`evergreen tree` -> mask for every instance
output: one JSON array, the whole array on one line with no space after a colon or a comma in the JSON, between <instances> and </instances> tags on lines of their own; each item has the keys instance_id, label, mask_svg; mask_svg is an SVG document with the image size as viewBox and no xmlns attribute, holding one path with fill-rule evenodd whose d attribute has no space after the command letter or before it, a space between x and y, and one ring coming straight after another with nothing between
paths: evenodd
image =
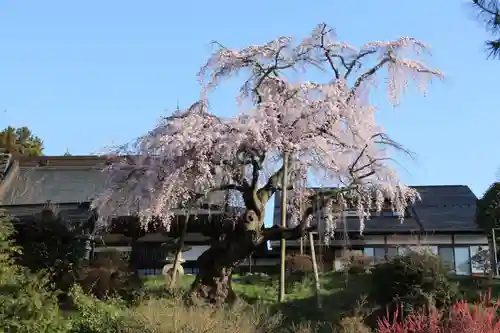
<instances>
[{"instance_id":1,"label":"evergreen tree","mask_svg":"<svg viewBox=\"0 0 500 333\"><path fill-rule=\"evenodd\" d=\"M0 148L7 152L15 155L32 156L39 156L43 155L43 143L41 139L36 136L34 136L28 127L15 128L9 125L7 128L0 132Z\"/></svg>"},{"instance_id":2,"label":"evergreen tree","mask_svg":"<svg viewBox=\"0 0 500 333\"><path fill-rule=\"evenodd\" d=\"M493 39L486 41L486 46L489 54L488 57L494 57L492 58L500 57L500 4L499 0L472 0L474 7L478 14L478 18L485 23L486 28L492 35Z\"/></svg>"}]
</instances>

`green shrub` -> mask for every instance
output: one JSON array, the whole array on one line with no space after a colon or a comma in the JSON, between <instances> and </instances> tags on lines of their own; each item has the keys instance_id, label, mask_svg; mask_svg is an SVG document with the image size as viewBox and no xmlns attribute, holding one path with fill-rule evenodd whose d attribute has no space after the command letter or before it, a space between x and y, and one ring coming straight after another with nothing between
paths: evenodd
<instances>
[{"instance_id":1,"label":"green shrub","mask_svg":"<svg viewBox=\"0 0 500 333\"><path fill-rule=\"evenodd\" d=\"M71 333L101 333L136 332L145 332L132 317L131 313L125 308L125 304L121 300L110 298L105 301L97 299L94 296L85 294L80 286L75 285L70 291L70 295L73 302L74 310L70 318L71 322Z\"/></svg>"},{"instance_id":2,"label":"green shrub","mask_svg":"<svg viewBox=\"0 0 500 333\"><path fill-rule=\"evenodd\" d=\"M350 261L347 267L347 270L349 274L359 275L360 274L364 274L370 269L372 261L371 258L369 258L365 256L353 256Z\"/></svg>"},{"instance_id":3,"label":"green shrub","mask_svg":"<svg viewBox=\"0 0 500 333\"><path fill-rule=\"evenodd\" d=\"M70 228L68 223L55 214L51 208L45 208L40 216L36 217L33 221L16 225L15 243L22 249L22 253L16 256L16 260L19 264L28 268L34 273L44 270L50 272L51 281L56 289L64 291L68 291L73 283L74 270L84 256L85 250L83 241L77 237L79 233L77 231Z\"/></svg>"},{"instance_id":4,"label":"green shrub","mask_svg":"<svg viewBox=\"0 0 500 333\"><path fill-rule=\"evenodd\" d=\"M108 297L119 296L125 299L130 300L134 298L141 289L143 284L136 271L130 267L129 263L124 259L118 251L108 251L106 252L101 252L99 258L92 262L86 265L82 265L77 272L77 281L82 287L85 292L91 294L100 299L104 299Z\"/></svg>"},{"instance_id":5,"label":"green shrub","mask_svg":"<svg viewBox=\"0 0 500 333\"><path fill-rule=\"evenodd\" d=\"M297 282L301 282L308 278L313 272L313 266L312 259L310 255L292 254L286 257L285 260L287 278L285 279L286 283L286 292L288 293L294 286Z\"/></svg>"},{"instance_id":6,"label":"green shrub","mask_svg":"<svg viewBox=\"0 0 500 333\"><path fill-rule=\"evenodd\" d=\"M311 256L307 255L296 254L292 254L286 257L286 268L288 273L292 274L300 272L307 273L313 272L313 265L312 261Z\"/></svg>"},{"instance_id":7,"label":"green shrub","mask_svg":"<svg viewBox=\"0 0 500 333\"><path fill-rule=\"evenodd\" d=\"M342 256L341 260L344 265L346 271L350 274L356 275L363 274L367 272L371 266L371 262L372 262L371 258L367 257L362 254L359 254L358 251L346 251L344 255Z\"/></svg>"},{"instance_id":8,"label":"green shrub","mask_svg":"<svg viewBox=\"0 0 500 333\"><path fill-rule=\"evenodd\" d=\"M372 270L372 288L370 296L374 301L383 307L390 306L394 306L398 303L402 303L406 310L418 309L424 307L436 307L440 308L450 304L456 298L457 292L457 286L448 279L447 274L448 270L437 256L427 251L422 252L410 251L404 256L398 256L387 262L377 264Z\"/></svg>"},{"instance_id":9,"label":"green shrub","mask_svg":"<svg viewBox=\"0 0 500 333\"><path fill-rule=\"evenodd\" d=\"M15 247L12 241L13 229L9 219L4 215L0 215L0 323L2 332L21 332L30 333L49 332L58 333L67 332L69 328L69 324L63 317L59 309L57 298L55 293L46 289L49 280L42 273L35 275L31 274L27 269L16 264L13 256L19 253L19 249Z\"/></svg>"}]
</instances>

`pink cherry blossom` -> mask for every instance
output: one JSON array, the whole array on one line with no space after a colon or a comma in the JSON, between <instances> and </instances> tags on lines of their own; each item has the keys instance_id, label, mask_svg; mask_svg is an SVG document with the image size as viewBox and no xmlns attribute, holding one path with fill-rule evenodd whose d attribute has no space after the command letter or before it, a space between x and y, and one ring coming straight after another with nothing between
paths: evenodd
<instances>
[{"instance_id":1,"label":"pink cherry blossom","mask_svg":"<svg viewBox=\"0 0 500 333\"><path fill-rule=\"evenodd\" d=\"M393 141L376 120L375 115L377 108L369 102L372 89L377 82L387 82L387 94L391 103L398 105L412 80L425 92L426 84L434 78L442 79L442 73L427 66L417 58L428 52L428 46L414 38L404 37L388 42L370 42L359 48L337 41L333 29L321 23L303 40L296 42L291 37L281 37L263 45L253 45L236 51L217 44L218 48L209 58L198 75L202 84L201 99L190 107L162 119L151 131L130 144L116 148L109 154L116 157L106 171L109 181L106 191L93 202L103 226L111 216L137 214L145 223L153 217L160 217L167 226L178 207L192 205L202 198L216 195L217 191L231 191L234 201L250 209L263 211L265 203L279 187L282 175L283 153L288 151L290 158L290 184L293 188L289 204L291 220L298 223L311 218L300 215L299 205L311 205L318 196L307 189L312 182L322 187L339 189L325 196L319 208L327 217L327 225L320 228L325 233L332 231L335 213L349 199L360 213L373 209L381 210L384 198L390 199L396 211L403 213L408 203L418 199L418 193L403 184L392 166L391 152L405 149ZM217 117L209 108L210 91L237 74L246 76L234 108L244 109L227 118ZM324 81L293 80L295 74L306 79L309 69L322 70ZM242 196L243 188L251 188L257 193L252 204Z\"/></svg>"}]
</instances>

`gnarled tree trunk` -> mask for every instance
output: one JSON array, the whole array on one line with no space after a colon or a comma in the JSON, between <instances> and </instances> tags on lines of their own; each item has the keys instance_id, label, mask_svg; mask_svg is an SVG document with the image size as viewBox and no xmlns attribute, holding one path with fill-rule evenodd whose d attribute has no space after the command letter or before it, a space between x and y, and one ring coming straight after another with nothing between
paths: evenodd
<instances>
[{"instance_id":1,"label":"gnarled tree trunk","mask_svg":"<svg viewBox=\"0 0 500 333\"><path fill-rule=\"evenodd\" d=\"M262 243L266 241L262 234L257 231L245 229L245 223L240 222L232 232L226 234L218 240L214 242L210 248L203 253L197 260L199 271L196 278L186 296L190 299L196 298L200 298L213 304L233 303L237 298L232 288L232 275L233 269L252 254Z\"/></svg>"},{"instance_id":2,"label":"gnarled tree trunk","mask_svg":"<svg viewBox=\"0 0 500 333\"><path fill-rule=\"evenodd\" d=\"M186 295L187 300L193 300L199 298L213 304L233 303L237 298L232 288L232 270L257 250L265 242L271 240L278 240L282 238L291 239L297 239L303 236L307 232L313 230L310 228L305 228L305 223L293 228L284 228L277 226L255 230L250 226L263 225L263 218L258 218L256 214L252 210L248 210L244 216L236 224L232 230L225 233L224 236L215 241L210 248L203 253L197 260L199 271L194 281Z\"/></svg>"},{"instance_id":3,"label":"gnarled tree trunk","mask_svg":"<svg viewBox=\"0 0 500 333\"><path fill-rule=\"evenodd\" d=\"M199 265L199 271L187 295L190 300L197 299L202 299L212 304L216 304L231 303L235 301L237 297L232 288L232 272L235 265L232 263L228 263L227 258L231 255L225 256L229 253L218 253L211 248L201 255L200 259L203 255L203 260L198 260Z\"/></svg>"},{"instance_id":4,"label":"gnarled tree trunk","mask_svg":"<svg viewBox=\"0 0 500 333\"><path fill-rule=\"evenodd\" d=\"M306 226L306 217L312 213L311 207L305 210L300 224L294 228L289 228L281 226L274 226L270 228L264 228L265 205L276 191L280 180L283 176L284 168L280 168L274 175L269 178L267 184L259 189L257 185L262 161L255 160L255 155L251 161L253 167L252 182L244 181L242 185L228 185L221 189L226 190L230 189L240 191L247 211L233 223L223 223L224 227L219 237L208 250L203 253L197 260L199 271L190 289L186 295L187 299L200 298L214 304L230 303L236 300L236 296L233 290L231 281L233 269L252 254L267 241L285 239L297 239L304 236L311 229Z\"/></svg>"}]
</instances>

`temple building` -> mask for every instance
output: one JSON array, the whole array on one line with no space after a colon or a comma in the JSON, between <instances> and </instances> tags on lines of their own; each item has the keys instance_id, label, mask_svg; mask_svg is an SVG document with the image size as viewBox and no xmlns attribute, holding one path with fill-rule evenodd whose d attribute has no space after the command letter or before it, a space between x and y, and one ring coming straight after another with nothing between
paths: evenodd
<instances>
[{"instance_id":1,"label":"temple building","mask_svg":"<svg viewBox=\"0 0 500 333\"><path fill-rule=\"evenodd\" d=\"M403 223L398 214L393 211L388 203L380 213L373 212L369 219L365 221L364 232L360 234L360 220L355 210L347 210L339 214L335 231L327 242L315 234L315 250L319 263L327 270L338 270L343 268L343 257L346 250L359 253L372 258L374 262L389 258L402 253L409 248L425 248L439 255L443 261L458 275L484 274L484 265L476 265L473 259L480 251L489 251L490 246L486 231L481 229L477 223L475 218L477 198L468 186L462 185L433 185L431 186L413 186L421 194L421 200L410 206L406 210ZM279 192L275 197L274 224L280 225L281 198ZM298 251L301 245L300 241L287 241L287 252ZM273 250L279 251L279 241L270 243ZM308 242L302 241L303 245L308 252ZM325 219L318 213L315 219Z\"/></svg>"},{"instance_id":2,"label":"temple building","mask_svg":"<svg viewBox=\"0 0 500 333\"><path fill-rule=\"evenodd\" d=\"M349 210L343 211L337 222L335 231L327 242L314 233L316 255L322 271L342 270L346 250L353 251L369 257L375 262L389 258L411 247L426 248L438 254L452 269L456 274L469 275L482 273L482 268L476 267L472 259L480 252L490 248L487 233L478 226L475 220L476 197L468 186L463 185L415 186L423 199L406 209L404 221L388 207L379 214L373 213L365 223L364 233L360 233L360 223L355 211ZM14 217L18 223L28 223L50 204L61 218L69 223L87 223L92 217L89 202L103 190L105 181L102 171L107 163L107 158L98 156L70 156L14 157L8 154L0 154L0 208ZM93 256L99 256L100 252L111 250L120 251L144 275L161 274L169 249L165 244L176 240L180 233L174 229L168 232L159 229L146 232L136 227L132 217L118 217L109 231L96 239L93 249ZM238 214L238 208L225 206L225 194L216 192L207 199L206 203L194 211L197 223L189 224L185 245L190 249L183 253L185 273L193 274L197 272L196 261L200 254L210 247L211 237L216 237L212 225L228 214ZM236 271L258 271L279 272L279 241L270 243L271 251L265 246L242 264ZM287 253L301 252L309 253L309 244L306 240L287 241ZM277 192L274 208L274 224L280 224L281 196ZM175 219L186 219L185 212L180 209ZM316 215L315 219L325 219L320 215Z\"/></svg>"},{"instance_id":3,"label":"temple building","mask_svg":"<svg viewBox=\"0 0 500 333\"><path fill-rule=\"evenodd\" d=\"M60 217L69 223L86 223L92 215L89 209L89 202L103 190L105 181L103 170L107 162L106 157L94 156L67 156L15 157L3 153L0 157L0 208L15 218L18 223L27 223L42 212L42 208L49 206L54 207ZM119 217L115 227L107 233L98 237L93 249L93 256L98 256L100 252L111 250L119 251L129 259L142 275L152 275L161 274L169 249L164 246L166 242L174 240L178 237L175 230L168 233L162 231L142 233L130 226L135 224L129 217ZM193 274L197 271L196 260L210 245L210 230L199 230L190 226L184 242L190 249L183 253L185 272ZM214 193L207 199L206 204L192 212L198 221L208 221L220 219L224 213L224 193ZM176 219L185 218L183 210L179 210Z\"/></svg>"}]
</instances>

